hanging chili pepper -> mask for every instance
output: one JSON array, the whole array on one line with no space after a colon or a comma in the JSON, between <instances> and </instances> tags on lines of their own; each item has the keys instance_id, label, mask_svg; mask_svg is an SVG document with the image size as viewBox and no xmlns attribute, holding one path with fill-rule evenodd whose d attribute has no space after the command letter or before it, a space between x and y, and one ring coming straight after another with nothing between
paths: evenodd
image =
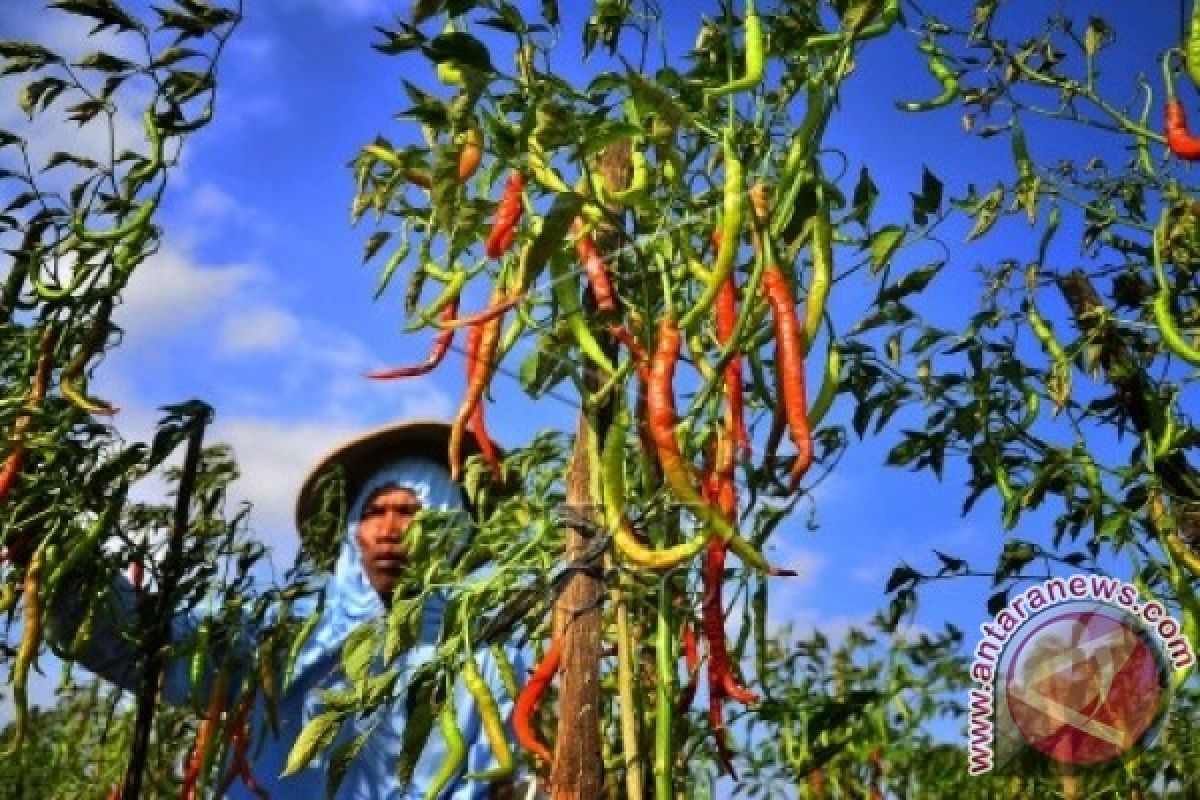
<instances>
[{"instance_id":1,"label":"hanging chili pepper","mask_svg":"<svg viewBox=\"0 0 1200 800\"><path fill-rule=\"evenodd\" d=\"M484 416L484 403L482 400L477 404L468 427L475 436L480 448L483 457L488 466L494 480L498 482L502 480L503 472L498 450L487 428Z\"/></svg>"},{"instance_id":2,"label":"hanging chili pepper","mask_svg":"<svg viewBox=\"0 0 1200 800\"><path fill-rule=\"evenodd\" d=\"M616 302L608 269L592 238L586 231L581 220L577 219L572 226L572 234L576 237L575 241L576 251L588 280L598 310L602 312L616 312Z\"/></svg>"},{"instance_id":3,"label":"hanging chili pepper","mask_svg":"<svg viewBox=\"0 0 1200 800\"><path fill-rule=\"evenodd\" d=\"M752 691L741 686L733 675L732 665L728 652L724 624L724 609L722 595L726 550L724 542L714 538L709 542L703 575L702 624L709 643L709 691L744 704L756 703L759 697ZM731 464L723 466L718 455L717 466L711 476L711 492L717 504L719 513L732 524L736 522L737 497Z\"/></svg>"},{"instance_id":4,"label":"hanging chili pepper","mask_svg":"<svg viewBox=\"0 0 1200 800\"><path fill-rule=\"evenodd\" d=\"M625 441L629 424L628 415L618 414L609 427L603 449L603 505L606 522L619 554L631 563L642 568L658 571L669 570L692 559L705 548L705 537L703 532L697 532L687 541L662 548L653 548L642 543L631 528L624 512L627 496L625 480Z\"/></svg>"},{"instance_id":5,"label":"hanging chili pepper","mask_svg":"<svg viewBox=\"0 0 1200 800\"><path fill-rule=\"evenodd\" d=\"M78 408L88 413L98 415L114 415L119 409L105 402L86 397L79 385L86 367L105 341L109 332L109 321L113 305L112 297L105 297L100 302L93 324L84 338L79 351L65 367L60 378L59 388L62 395Z\"/></svg>"},{"instance_id":6,"label":"hanging chili pepper","mask_svg":"<svg viewBox=\"0 0 1200 800\"><path fill-rule=\"evenodd\" d=\"M1055 405L1055 416L1064 408L1070 397L1073 371L1071 361L1056 337L1050 325L1040 314L1034 301L1037 284L1037 275L1038 265L1034 262L1026 269L1025 280L1027 295L1022 305L1032 331L1052 362L1050 376L1046 381L1046 388Z\"/></svg>"},{"instance_id":7,"label":"hanging chili pepper","mask_svg":"<svg viewBox=\"0 0 1200 800\"><path fill-rule=\"evenodd\" d=\"M0 501L4 500L14 485L23 461L25 446L25 436L32 419L29 413L24 413L16 419L10 439L11 448L0 471ZM31 411L40 407L47 390L53 362L53 350L56 339L54 328L48 326L43 331L39 340L39 354L34 376L25 406Z\"/></svg>"},{"instance_id":8,"label":"hanging chili pepper","mask_svg":"<svg viewBox=\"0 0 1200 800\"><path fill-rule=\"evenodd\" d=\"M468 655L464 662L462 674L467 689L474 701L482 722L484 732L498 765L494 768L481 773L468 773L467 778L473 780L498 780L509 777L513 772L515 765L512 752L509 746L507 733L497 705L472 656Z\"/></svg>"},{"instance_id":9,"label":"hanging chili pepper","mask_svg":"<svg viewBox=\"0 0 1200 800\"><path fill-rule=\"evenodd\" d=\"M491 379L492 362L501 324L499 319L485 324L472 326L468 333L465 359L467 388L458 412L452 426L449 440L448 457L453 480L457 481L461 470L461 446L463 435L474 416L476 406L480 403Z\"/></svg>"},{"instance_id":10,"label":"hanging chili pepper","mask_svg":"<svg viewBox=\"0 0 1200 800\"><path fill-rule=\"evenodd\" d=\"M203 776L209 763L216 743L216 731L227 701L229 672L227 667L222 667L213 683L206 712L197 729L196 738L181 782L179 800L196 800L200 780Z\"/></svg>"},{"instance_id":11,"label":"hanging chili pepper","mask_svg":"<svg viewBox=\"0 0 1200 800\"><path fill-rule=\"evenodd\" d=\"M521 746L548 764L553 761L553 756L547 745L540 741L533 722L533 717L546 691L557 673L561 663L563 643L566 637L560 636L553 639L545 653L516 699L513 719L514 731Z\"/></svg>"},{"instance_id":12,"label":"hanging chili pepper","mask_svg":"<svg viewBox=\"0 0 1200 800\"><path fill-rule=\"evenodd\" d=\"M507 179L491 230L485 244L485 252L489 258L499 258L509 249L516 235L516 229L521 217L523 206L524 180L520 172L513 170Z\"/></svg>"},{"instance_id":13,"label":"hanging chili pepper","mask_svg":"<svg viewBox=\"0 0 1200 800\"><path fill-rule=\"evenodd\" d=\"M446 756L438 770L431 779L424 796L425 800L436 800L459 772L466 760L467 751L466 740L458 726L453 689L450 690L438 716L438 724L446 749Z\"/></svg>"},{"instance_id":14,"label":"hanging chili pepper","mask_svg":"<svg viewBox=\"0 0 1200 800\"><path fill-rule=\"evenodd\" d=\"M705 318L712 307L723 283L733 272L738 241L741 233L743 216L742 209L744 186L743 170L732 135L727 132L722 138L722 150L724 175L722 195L722 208L723 214L720 232L722 242L730 245L719 249L712 269L711 280L700 297L680 321L680 328L694 329L694 323Z\"/></svg>"},{"instance_id":15,"label":"hanging chili pepper","mask_svg":"<svg viewBox=\"0 0 1200 800\"><path fill-rule=\"evenodd\" d=\"M805 377L804 352L805 348L798 322L792 292L781 270L774 264L768 266L763 275L763 284L774 318L776 337L776 356L781 403L787 419L790 437L798 452L791 471L790 489L794 492L814 460L814 444L808 420Z\"/></svg>"},{"instance_id":16,"label":"hanging chili pepper","mask_svg":"<svg viewBox=\"0 0 1200 800\"><path fill-rule=\"evenodd\" d=\"M941 91L935 97L922 101L905 101L897 102L897 108L909 112L921 112L933 110L949 105L958 95L960 87L960 80L957 72L946 63L947 52L931 40L923 40L917 48L928 57L927 65L931 74L940 83Z\"/></svg>"},{"instance_id":17,"label":"hanging chili pepper","mask_svg":"<svg viewBox=\"0 0 1200 800\"><path fill-rule=\"evenodd\" d=\"M677 715L683 716L691 707L698 687L698 681L700 662L698 643L695 631L690 620L684 617L681 622L681 638L688 681L680 692L677 702Z\"/></svg>"},{"instance_id":18,"label":"hanging chili pepper","mask_svg":"<svg viewBox=\"0 0 1200 800\"><path fill-rule=\"evenodd\" d=\"M12 695L15 719L13 740L5 754L10 757L21 749L28 730L28 711L27 688L29 670L35 660L42 636L42 615L41 579L45 558L43 549L38 549L27 567L23 585L24 612L22 637L19 643L12 674Z\"/></svg>"},{"instance_id":19,"label":"hanging chili pepper","mask_svg":"<svg viewBox=\"0 0 1200 800\"><path fill-rule=\"evenodd\" d=\"M753 91L763 80L765 56L764 33L761 19L757 12L754 0L746 0L744 24L745 68L743 75L716 87L704 89L704 93L708 96L716 97L743 91Z\"/></svg>"},{"instance_id":20,"label":"hanging chili pepper","mask_svg":"<svg viewBox=\"0 0 1200 800\"><path fill-rule=\"evenodd\" d=\"M452 344L455 333L455 328L451 328L440 331L436 338L430 354L424 363L418 365L367 372L366 377L379 380L388 380L420 376L427 374L439 366ZM458 312L459 298L457 294L443 309L441 314L443 322L454 319Z\"/></svg>"},{"instance_id":21,"label":"hanging chili pepper","mask_svg":"<svg viewBox=\"0 0 1200 800\"><path fill-rule=\"evenodd\" d=\"M742 357L740 351L736 350L724 369L724 383L726 402L726 427L730 432L744 457L748 457L751 447L749 434L745 423L742 369ZM731 274L723 283L717 296L716 307L716 330L718 343L723 347L728 343L734 332L737 318L736 285Z\"/></svg>"},{"instance_id":22,"label":"hanging chili pepper","mask_svg":"<svg viewBox=\"0 0 1200 800\"><path fill-rule=\"evenodd\" d=\"M460 153L457 168L458 181L465 183L473 176L482 162L483 154L483 133L478 127L472 126L467 130L464 143Z\"/></svg>"},{"instance_id":23,"label":"hanging chili pepper","mask_svg":"<svg viewBox=\"0 0 1200 800\"><path fill-rule=\"evenodd\" d=\"M1163 56L1161 61L1166 94L1164 112L1164 131L1168 148L1172 154L1183 160L1190 161L1200 160L1200 138L1194 137L1189 130L1186 111L1182 101L1176 96L1173 71L1170 65L1170 61L1175 50L1168 50Z\"/></svg>"},{"instance_id":24,"label":"hanging chili pepper","mask_svg":"<svg viewBox=\"0 0 1200 800\"><path fill-rule=\"evenodd\" d=\"M675 496L709 531L713 531L728 542L730 549L747 565L773 575L795 575L792 571L773 568L760 552L738 534L734 526L710 508L703 500L693 484L691 467L684 461L675 438L674 372L681 345L681 334L671 315L665 315L659 325L657 345L646 388L647 415L648 428L663 475Z\"/></svg>"}]
</instances>

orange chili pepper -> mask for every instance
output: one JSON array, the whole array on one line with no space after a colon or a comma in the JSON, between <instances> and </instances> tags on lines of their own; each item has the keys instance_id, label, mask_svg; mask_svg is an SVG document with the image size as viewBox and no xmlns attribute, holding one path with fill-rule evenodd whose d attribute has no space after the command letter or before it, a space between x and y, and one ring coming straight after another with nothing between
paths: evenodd
<instances>
[{"instance_id":1,"label":"orange chili pepper","mask_svg":"<svg viewBox=\"0 0 1200 800\"><path fill-rule=\"evenodd\" d=\"M615 296L608 269L591 236L586 233L582 222L577 218L572 225L572 234L576 236L576 251L588 280L598 310L602 312L616 312Z\"/></svg>"},{"instance_id":2,"label":"orange chili pepper","mask_svg":"<svg viewBox=\"0 0 1200 800\"><path fill-rule=\"evenodd\" d=\"M814 460L814 447L812 434L808 423L804 359L805 346L802 331L798 322L793 295L781 270L773 264L764 269L763 286L773 313L776 336L776 358L782 404L788 424L790 437L798 451L791 472L791 490L795 490Z\"/></svg>"},{"instance_id":3,"label":"orange chili pepper","mask_svg":"<svg viewBox=\"0 0 1200 800\"><path fill-rule=\"evenodd\" d=\"M455 333L455 328L439 331L429 356L424 363L417 365L369 372L365 377L381 380L397 379L420 376L427 374L439 366L451 346ZM458 313L459 301L457 294L444 308L441 315L443 321L453 320Z\"/></svg>"},{"instance_id":4,"label":"orange chili pepper","mask_svg":"<svg viewBox=\"0 0 1200 800\"><path fill-rule=\"evenodd\" d=\"M559 637L554 639L516 699L513 716L514 731L520 745L549 764L554 759L546 744L540 741L534 728L533 717L547 689L558 671L561 662L564 637Z\"/></svg>"},{"instance_id":5,"label":"orange chili pepper","mask_svg":"<svg viewBox=\"0 0 1200 800\"><path fill-rule=\"evenodd\" d=\"M523 209L522 198L524 190L524 181L520 171L513 171L508 177L485 247L485 252L489 258L499 258L508 250L515 238L517 228Z\"/></svg>"}]
</instances>

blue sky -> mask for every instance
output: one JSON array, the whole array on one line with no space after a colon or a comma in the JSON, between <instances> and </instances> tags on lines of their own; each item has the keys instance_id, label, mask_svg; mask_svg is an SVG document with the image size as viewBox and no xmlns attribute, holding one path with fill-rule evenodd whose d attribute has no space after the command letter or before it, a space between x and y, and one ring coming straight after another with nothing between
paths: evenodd
<instances>
[{"instance_id":1,"label":"blue sky","mask_svg":"<svg viewBox=\"0 0 1200 800\"><path fill-rule=\"evenodd\" d=\"M248 3L247 17L224 59L216 121L190 141L160 217L167 230L162 252L138 272L116 317L127 337L96 374L93 391L123 408L115 423L129 439L148 439L160 405L198 396L217 408L210 439L231 443L244 470L236 494L255 503L252 524L284 570L295 552L290 509L299 479L322 451L364 428L409 415L448 416L462 391L457 353L428 379L376 384L360 377L369 368L421 359L429 338L403 335L398 290L372 304L376 267L359 264L369 225L350 228L351 175L347 165L359 147L380 132L395 140L413 133L392 118L405 105L400 78L431 86L433 78L418 60L386 57L369 48L375 24L387 24L398 5L380 0L261 0ZM971 517L961 519L962 471L950 465L944 482L880 466L903 418L879 441L853 442L837 470L813 493L819 529L807 531L803 512L777 530L774 559L800 569L801 577L777 583L772 606L777 621L838 631L863 622L886 602L882 585L900 560L930 568L933 547L961 556L994 555L1002 542L996 502L985 496ZM885 195L882 216L907 220L908 193L919 190L922 166L928 164L946 181L948 195L960 194L967 179L986 189L1012 172L1006 139L977 140L963 135L956 111L920 116L895 112L891 101L932 95L936 91L910 38L899 35L864 52L829 138L849 155L851 175L865 162ZM966 227L960 222L944 232L956 255L924 310L947 326L964 317L978 296L971 267L1006 246L1010 255L1031 259L1035 245L1017 224L1004 229L1003 241L980 248L959 248ZM544 427L573 428L574 410L550 398L534 406L501 378L489 413L494 433L504 443L520 443ZM80 53L98 45L81 41L83 27L31 0L7 0L0 12L0 37L39 39L57 50ZM1095 8L1128 33L1128 76L1140 70L1157 75L1155 55L1175 35L1176 8L1151 20L1121 2L1066 5ZM987 583L966 579L934 587L922 595L921 625L934 629L947 618L971 632L984 617ZM44 151L96 145L100 130L55 127L40 129L35 140ZM848 328L875 287L862 278L834 291L833 310ZM0 128L20 129L16 81L0 81ZM1036 154L1076 145L1072 138L1040 134L1036 127L1029 138ZM1025 517L1015 535L1040 539L1052 520L1045 514ZM695 30L690 6L675 12L686 31L671 45L690 46ZM940 252L931 247L898 256L907 269L935 259ZM849 419L849 397L836 404L830 421ZM122 136L139 136L133 113L118 126ZM1044 3L1011 3L1041 15ZM1066 265L1078 263L1077 253L1058 253ZM814 364L809 385L818 385L820 364ZM564 2L564 16L580 13Z\"/></svg>"}]
</instances>

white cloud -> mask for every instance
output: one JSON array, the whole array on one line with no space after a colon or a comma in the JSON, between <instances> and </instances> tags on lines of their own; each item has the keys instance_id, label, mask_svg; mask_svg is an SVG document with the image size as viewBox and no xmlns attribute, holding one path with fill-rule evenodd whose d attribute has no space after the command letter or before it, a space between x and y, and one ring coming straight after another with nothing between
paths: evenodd
<instances>
[{"instance_id":1,"label":"white cloud","mask_svg":"<svg viewBox=\"0 0 1200 800\"><path fill-rule=\"evenodd\" d=\"M211 182L201 182L192 189L187 201L188 208L191 214L201 217L208 221L226 218L233 212L239 210L239 204L234 197Z\"/></svg>"},{"instance_id":2,"label":"white cloud","mask_svg":"<svg viewBox=\"0 0 1200 800\"><path fill-rule=\"evenodd\" d=\"M279 308L260 306L233 313L226 317L222 325L219 348L226 354L238 355L248 353L277 352L293 342L299 334L301 327L295 316Z\"/></svg>"},{"instance_id":3,"label":"white cloud","mask_svg":"<svg viewBox=\"0 0 1200 800\"><path fill-rule=\"evenodd\" d=\"M128 344L161 342L210 316L219 306L261 276L261 268L248 264L234 264L218 266L201 266L194 262L189 252L165 243L161 250L136 270L124 295L124 301L114 314L115 321L126 330Z\"/></svg>"}]
</instances>

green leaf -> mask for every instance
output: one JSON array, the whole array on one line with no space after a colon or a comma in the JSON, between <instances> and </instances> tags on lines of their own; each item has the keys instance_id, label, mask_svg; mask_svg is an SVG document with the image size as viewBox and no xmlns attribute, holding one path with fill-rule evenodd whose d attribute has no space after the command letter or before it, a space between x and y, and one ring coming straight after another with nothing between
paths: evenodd
<instances>
[{"instance_id":1,"label":"green leaf","mask_svg":"<svg viewBox=\"0 0 1200 800\"><path fill-rule=\"evenodd\" d=\"M920 193L912 195L913 201L913 220L916 225L926 225L929 215L936 214L940 209L943 199L944 186L941 180L936 177L928 168L924 166L922 177L922 185Z\"/></svg>"},{"instance_id":2,"label":"green leaf","mask_svg":"<svg viewBox=\"0 0 1200 800\"><path fill-rule=\"evenodd\" d=\"M342 667L345 673L352 683L357 684L365 680L368 672L374 651L375 627L373 622L368 621L359 625L348 635L342 649Z\"/></svg>"},{"instance_id":3,"label":"green leaf","mask_svg":"<svg viewBox=\"0 0 1200 800\"><path fill-rule=\"evenodd\" d=\"M105 52L95 51L87 54L76 63L77 67L107 72L121 72L137 68L137 64L122 58L117 57Z\"/></svg>"},{"instance_id":4,"label":"green leaf","mask_svg":"<svg viewBox=\"0 0 1200 800\"><path fill-rule=\"evenodd\" d=\"M885 593L889 594L902 586L913 585L924 576L907 564L902 564L894 569L889 578L885 587Z\"/></svg>"},{"instance_id":5,"label":"green leaf","mask_svg":"<svg viewBox=\"0 0 1200 800\"><path fill-rule=\"evenodd\" d=\"M326 781L326 798L333 798L337 796L337 792L351 764L358 757L377 727L377 723L369 726L361 733L352 739L340 745L329 757L329 763Z\"/></svg>"},{"instance_id":6,"label":"green leaf","mask_svg":"<svg viewBox=\"0 0 1200 800\"><path fill-rule=\"evenodd\" d=\"M881 290L876 302L882 304L898 300L910 294L917 293L925 289L934 276L945 266L946 262L940 261L922 267L907 274L895 283ZM913 352L924 348L919 348L914 345ZM928 346L928 342L924 346Z\"/></svg>"},{"instance_id":7,"label":"green leaf","mask_svg":"<svg viewBox=\"0 0 1200 800\"><path fill-rule=\"evenodd\" d=\"M859 177L854 189L852 197L852 209L849 217L866 226L879 195L879 190L872 180L867 168L863 166L860 170Z\"/></svg>"},{"instance_id":8,"label":"green leaf","mask_svg":"<svg viewBox=\"0 0 1200 800\"><path fill-rule=\"evenodd\" d=\"M388 231L379 231L372 234L365 243L363 259L364 263L369 261L377 254L380 249L392 236L392 232Z\"/></svg>"},{"instance_id":9,"label":"green leaf","mask_svg":"<svg viewBox=\"0 0 1200 800\"><path fill-rule=\"evenodd\" d=\"M942 563L943 567L939 574L940 575L951 573L965 572L968 567L968 563L964 560L943 553L935 549L934 553Z\"/></svg>"},{"instance_id":10,"label":"green leaf","mask_svg":"<svg viewBox=\"0 0 1200 800\"><path fill-rule=\"evenodd\" d=\"M1008 597L1009 589L1007 588L996 592L990 596L987 602L987 610L988 614L994 616L1000 612L1008 604Z\"/></svg>"},{"instance_id":11,"label":"green leaf","mask_svg":"<svg viewBox=\"0 0 1200 800\"><path fill-rule=\"evenodd\" d=\"M999 218L999 212L1004 196L1004 186L998 186L982 199L974 213L975 219L974 225L966 237L966 241L972 241L985 235L995 224Z\"/></svg>"},{"instance_id":12,"label":"green leaf","mask_svg":"<svg viewBox=\"0 0 1200 800\"><path fill-rule=\"evenodd\" d=\"M435 717L440 709L440 703L435 704L434 690L437 685L439 677L436 662L428 662L420 667L412 677L406 699L407 720L402 736L402 747L397 766L397 778L403 789L407 789L412 780L416 765L430 735Z\"/></svg>"},{"instance_id":13,"label":"green leaf","mask_svg":"<svg viewBox=\"0 0 1200 800\"><path fill-rule=\"evenodd\" d=\"M296 739L288 756L286 764L280 776L285 777L294 774L307 766L318 752L328 748L337 734L342 724L342 715L338 712L332 711L323 713L310 720Z\"/></svg>"},{"instance_id":14,"label":"green leaf","mask_svg":"<svg viewBox=\"0 0 1200 800\"><path fill-rule=\"evenodd\" d=\"M97 26L91 32L95 33L110 27L115 27L120 31L137 31L142 27L138 21L123 10L111 0L53 0L48 4L52 8L56 8L78 16L90 18L98 21Z\"/></svg>"},{"instance_id":15,"label":"green leaf","mask_svg":"<svg viewBox=\"0 0 1200 800\"><path fill-rule=\"evenodd\" d=\"M59 151L52 154L48 159L41 171L46 172L65 164L69 164L88 169L99 169L100 165L96 161L67 152Z\"/></svg>"},{"instance_id":16,"label":"green leaf","mask_svg":"<svg viewBox=\"0 0 1200 800\"><path fill-rule=\"evenodd\" d=\"M1019 540L1012 540L1007 542L1000 556L994 576L993 585L1000 583L1016 574L1039 555L1039 548L1034 544Z\"/></svg>"},{"instance_id":17,"label":"green leaf","mask_svg":"<svg viewBox=\"0 0 1200 800\"><path fill-rule=\"evenodd\" d=\"M890 263L892 257L903 242L907 230L904 226L889 225L880 229L871 239L871 253L870 257L871 273L877 273L885 266Z\"/></svg>"},{"instance_id":18,"label":"green leaf","mask_svg":"<svg viewBox=\"0 0 1200 800\"><path fill-rule=\"evenodd\" d=\"M450 32L438 35L424 48L427 56L436 63L442 63L446 61L454 61L462 65L487 73L493 72L494 70L487 47L478 39L470 34L462 32Z\"/></svg>"},{"instance_id":19,"label":"green leaf","mask_svg":"<svg viewBox=\"0 0 1200 800\"><path fill-rule=\"evenodd\" d=\"M18 96L18 105L27 116L32 117L37 110L45 110L52 102L60 94L67 88L67 83L55 77L49 76L31 82L24 87Z\"/></svg>"}]
</instances>

